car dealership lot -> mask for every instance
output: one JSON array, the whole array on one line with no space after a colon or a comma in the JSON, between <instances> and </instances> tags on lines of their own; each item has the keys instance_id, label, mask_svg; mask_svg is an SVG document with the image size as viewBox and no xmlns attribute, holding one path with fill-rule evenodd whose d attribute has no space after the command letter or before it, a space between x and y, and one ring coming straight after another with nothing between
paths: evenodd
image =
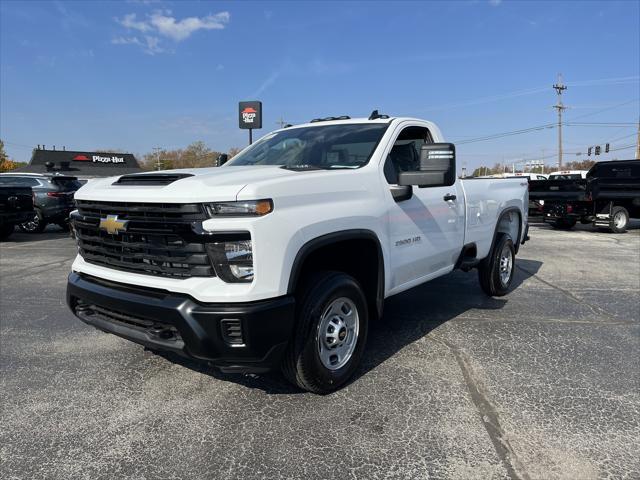
<instances>
[{"instance_id":1,"label":"car dealership lot","mask_svg":"<svg viewBox=\"0 0 640 480\"><path fill-rule=\"evenodd\" d=\"M515 290L500 300L487 298L480 289L475 273L456 272L388 300L383 321L372 328L364 363L353 382L339 392L323 397L299 392L275 374L264 376L226 376L190 361L155 355L139 346L84 325L70 314L64 300L66 277L75 252L74 243L54 226L41 236L18 233L0 246L1 290L0 477L5 478L380 478L637 478L640 474L640 287L640 226L637 221L629 234L615 235L581 227L569 232L554 231L540 224L530 228L531 241L520 250Z\"/></svg>"}]
</instances>

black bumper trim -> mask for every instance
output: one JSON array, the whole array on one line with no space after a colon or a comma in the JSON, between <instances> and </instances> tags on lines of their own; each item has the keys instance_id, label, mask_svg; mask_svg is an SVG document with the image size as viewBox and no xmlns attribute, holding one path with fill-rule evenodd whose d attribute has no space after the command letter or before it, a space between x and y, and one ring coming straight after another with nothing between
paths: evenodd
<instances>
[{"instance_id":1,"label":"black bumper trim","mask_svg":"<svg viewBox=\"0 0 640 480\"><path fill-rule=\"evenodd\" d=\"M262 301L239 303L202 303L186 295L159 290L105 281L75 272L69 275L67 290L67 302L73 313L82 321L106 332L111 333L153 349L169 351L208 362L224 371L247 372L262 372L277 368L293 330L295 303L291 295ZM221 329L221 320L231 318L241 320L244 346L232 346L225 341ZM158 329L168 327L179 333L174 337L167 338L154 334ZM113 312L111 316L101 313ZM154 325L146 330L145 325Z\"/></svg>"}]
</instances>

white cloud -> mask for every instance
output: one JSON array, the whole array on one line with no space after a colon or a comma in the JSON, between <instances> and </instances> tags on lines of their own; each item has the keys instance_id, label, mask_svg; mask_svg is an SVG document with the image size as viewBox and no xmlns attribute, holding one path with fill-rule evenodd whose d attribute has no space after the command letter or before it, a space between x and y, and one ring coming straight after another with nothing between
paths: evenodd
<instances>
[{"instance_id":1,"label":"white cloud","mask_svg":"<svg viewBox=\"0 0 640 480\"><path fill-rule=\"evenodd\" d=\"M150 25L143 21L137 21L135 12L124 16L122 20L116 19L121 25L128 29L133 29L138 30L142 32L146 32L152 29Z\"/></svg>"},{"instance_id":2,"label":"white cloud","mask_svg":"<svg viewBox=\"0 0 640 480\"><path fill-rule=\"evenodd\" d=\"M165 11L155 11L144 19L139 19L135 13L126 14L122 19L115 18L116 22L130 31L134 30L146 34L142 37L134 36L126 37L122 36L112 39L112 44L125 45L137 45L142 48L145 53L154 54L168 51L161 46L161 36L177 42L183 41L199 30L217 30L224 29L230 20L230 13L226 11L201 17L187 17L179 20L174 17L170 10Z\"/></svg>"},{"instance_id":3,"label":"white cloud","mask_svg":"<svg viewBox=\"0 0 640 480\"><path fill-rule=\"evenodd\" d=\"M494 7L495 7L499 6L502 2L502 0L489 0L489 4Z\"/></svg>"},{"instance_id":4,"label":"white cloud","mask_svg":"<svg viewBox=\"0 0 640 480\"><path fill-rule=\"evenodd\" d=\"M145 54L154 55L160 53L162 53L166 50L159 46L160 40L158 37L146 35L141 38L136 36L130 37L117 37L112 39L111 43L115 45L134 45L139 46Z\"/></svg>"},{"instance_id":5,"label":"white cloud","mask_svg":"<svg viewBox=\"0 0 640 480\"><path fill-rule=\"evenodd\" d=\"M214 30L224 29L230 18L230 13L225 11L214 15L210 15L201 18L197 17L188 17L178 21L174 17L165 15L160 12L153 13L150 17L149 23L156 29L158 33L177 41L181 41L189 37L195 32L199 30Z\"/></svg>"},{"instance_id":6,"label":"white cloud","mask_svg":"<svg viewBox=\"0 0 640 480\"><path fill-rule=\"evenodd\" d=\"M256 98L260 96L265 90L275 83L280 76L280 71L275 71L269 75L262 83L258 88L251 96L252 98Z\"/></svg>"}]
</instances>

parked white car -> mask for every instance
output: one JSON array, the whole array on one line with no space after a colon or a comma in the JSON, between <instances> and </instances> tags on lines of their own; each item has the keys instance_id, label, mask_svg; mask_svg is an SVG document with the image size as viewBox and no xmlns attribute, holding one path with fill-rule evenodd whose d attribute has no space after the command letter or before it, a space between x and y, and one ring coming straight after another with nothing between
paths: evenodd
<instances>
[{"instance_id":1,"label":"parked white car","mask_svg":"<svg viewBox=\"0 0 640 480\"><path fill-rule=\"evenodd\" d=\"M445 142L436 124L418 119L381 116L374 112L369 119L323 119L269 133L221 167L154 172L94 180L76 193L78 210L71 215L79 250L68 281L67 300L72 311L86 323L157 350L168 350L206 361L228 372L259 372L280 367L292 382L312 392L327 393L345 384L361 360L370 320L382 317L384 299L457 269L478 268L481 288L489 295L499 296L508 293L514 274L515 255L527 236L528 183L520 179L503 180L457 179L454 146Z\"/></svg>"}]
</instances>

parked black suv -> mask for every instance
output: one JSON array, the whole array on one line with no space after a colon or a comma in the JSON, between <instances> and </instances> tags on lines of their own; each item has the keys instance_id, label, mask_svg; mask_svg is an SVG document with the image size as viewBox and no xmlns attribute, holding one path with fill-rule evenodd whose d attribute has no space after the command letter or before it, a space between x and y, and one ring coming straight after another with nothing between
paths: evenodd
<instances>
[{"instance_id":1,"label":"parked black suv","mask_svg":"<svg viewBox=\"0 0 640 480\"><path fill-rule=\"evenodd\" d=\"M73 198L75 191L79 189L82 184L78 181L77 177L62 175L46 174L5 173L0 175L0 185L7 184L31 187L33 191L34 201L34 214L25 222L19 225L20 229L26 232L33 233L42 232L48 223L54 223L67 230L69 213L75 208Z\"/></svg>"},{"instance_id":2,"label":"parked black suv","mask_svg":"<svg viewBox=\"0 0 640 480\"><path fill-rule=\"evenodd\" d=\"M13 233L15 225L24 222L33 216L33 205L32 190L30 187L7 184L0 184L0 240L4 240Z\"/></svg>"}]
</instances>

